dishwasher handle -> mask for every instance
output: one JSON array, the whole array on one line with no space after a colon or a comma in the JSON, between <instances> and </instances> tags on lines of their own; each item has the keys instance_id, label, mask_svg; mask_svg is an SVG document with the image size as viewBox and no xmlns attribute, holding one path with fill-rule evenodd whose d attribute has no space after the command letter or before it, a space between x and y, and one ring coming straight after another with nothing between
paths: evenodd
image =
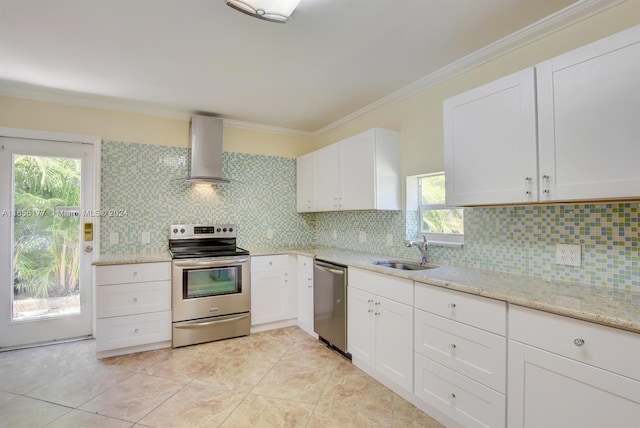
<instances>
[{"instance_id":1,"label":"dishwasher handle","mask_svg":"<svg viewBox=\"0 0 640 428\"><path fill-rule=\"evenodd\" d=\"M320 261L316 260L314 263L315 267L321 270L327 271L334 274L339 275L344 275L346 270L346 268L340 267Z\"/></svg>"}]
</instances>

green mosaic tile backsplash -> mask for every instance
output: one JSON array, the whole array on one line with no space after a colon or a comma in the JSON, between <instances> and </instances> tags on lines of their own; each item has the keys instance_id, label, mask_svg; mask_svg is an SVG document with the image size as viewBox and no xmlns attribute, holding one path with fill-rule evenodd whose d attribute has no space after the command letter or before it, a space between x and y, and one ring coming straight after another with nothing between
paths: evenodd
<instances>
[{"instance_id":1,"label":"green mosaic tile backsplash","mask_svg":"<svg viewBox=\"0 0 640 428\"><path fill-rule=\"evenodd\" d=\"M237 223L239 230L238 245L248 247L258 246L321 245L374 253L387 257L419 259L418 250L404 246L405 238L416 236L419 220L417 211L380 211L298 214L295 209L296 159L225 152L223 156L223 175L236 180L230 185L207 187L184 185L180 179L188 175L189 149L112 141L102 143L102 167L101 210L126 210L126 217L101 217L100 244L103 255L161 251L167 247L168 224L177 223ZM463 248L429 247L430 260L435 263L472 267L589 284L640 290L639 221L640 202L548 205L511 207L482 207L465 209L465 243ZM555 265L555 247L557 243L580 244L582 248L582 267ZM142 231L151 232L151 244L141 244ZM109 232L119 233L119 242L116 246L109 243ZM273 239L267 239L267 229L275 231ZM366 242L360 242L360 231L365 233Z\"/></svg>"},{"instance_id":2,"label":"green mosaic tile backsplash","mask_svg":"<svg viewBox=\"0 0 640 428\"><path fill-rule=\"evenodd\" d=\"M223 152L223 175L234 180L232 184L215 186L196 186L184 184L181 179L188 175L189 149L113 141L103 141L101 155L101 211L122 210L128 215L121 217L109 216L101 218L100 238L101 254L154 253L168 248L168 225L183 223L236 223L238 227L238 246L247 246L313 244L314 228L309 218L297 215L295 205L296 167L295 159ZM151 238L150 244L141 244L141 233L149 230ZM111 231L119 234L119 243L111 246L109 238ZM273 239L267 239L267 229L275 230Z\"/></svg>"}]
</instances>

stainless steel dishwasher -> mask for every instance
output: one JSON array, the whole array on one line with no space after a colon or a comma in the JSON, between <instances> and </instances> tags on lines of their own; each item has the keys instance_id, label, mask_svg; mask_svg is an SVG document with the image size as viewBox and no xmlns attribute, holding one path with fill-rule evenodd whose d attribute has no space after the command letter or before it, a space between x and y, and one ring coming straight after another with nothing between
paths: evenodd
<instances>
[{"instance_id":1,"label":"stainless steel dishwasher","mask_svg":"<svg viewBox=\"0 0 640 428\"><path fill-rule=\"evenodd\" d=\"M314 262L314 331L319 335L321 340L345 355L350 357L347 351L347 267L317 259Z\"/></svg>"}]
</instances>

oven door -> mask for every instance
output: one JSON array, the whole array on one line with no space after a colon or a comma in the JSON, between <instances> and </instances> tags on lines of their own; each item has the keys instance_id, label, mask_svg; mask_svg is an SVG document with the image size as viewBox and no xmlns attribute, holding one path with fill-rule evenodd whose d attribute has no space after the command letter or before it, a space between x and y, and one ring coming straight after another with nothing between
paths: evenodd
<instances>
[{"instance_id":1,"label":"oven door","mask_svg":"<svg viewBox=\"0 0 640 428\"><path fill-rule=\"evenodd\" d=\"M248 257L217 257L213 258L174 259L172 263L172 285L173 321L184 321L246 312L250 311L250 263Z\"/></svg>"}]
</instances>

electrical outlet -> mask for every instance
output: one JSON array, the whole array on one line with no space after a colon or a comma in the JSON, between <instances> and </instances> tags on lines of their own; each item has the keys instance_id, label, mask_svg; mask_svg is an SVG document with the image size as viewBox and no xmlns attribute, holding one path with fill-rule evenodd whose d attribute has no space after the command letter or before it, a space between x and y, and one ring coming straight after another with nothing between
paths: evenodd
<instances>
[{"instance_id":1,"label":"electrical outlet","mask_svg":"<svg viewBox=\"0 0 640 428\"><path fill-rule=\"evenodd\" d=\"M556 244L556 264L574 266L581 266L581 245L561 244Z\"/></svg>"},{"instance_id":2,"label":"electrical outlet","mask_svg":"<svg viewBox=\"0 0 640 428\"><path fill-rule=\"evenodd\" d=\"M391 234L387 234L386 237L386 245L390 247L391 246L393 246L393 235Z\"/></svg>"},{"instance_id":3,"label":"electrical outlet","mask_svg":"<svg viewBox=\"0 0 640 428\"><path fill-rule=\"evenodd\" d=\"M366 232L362 231L360 231L359 234L359 242L364 243L367 241Z\"/></svg>"}]
</instances>

